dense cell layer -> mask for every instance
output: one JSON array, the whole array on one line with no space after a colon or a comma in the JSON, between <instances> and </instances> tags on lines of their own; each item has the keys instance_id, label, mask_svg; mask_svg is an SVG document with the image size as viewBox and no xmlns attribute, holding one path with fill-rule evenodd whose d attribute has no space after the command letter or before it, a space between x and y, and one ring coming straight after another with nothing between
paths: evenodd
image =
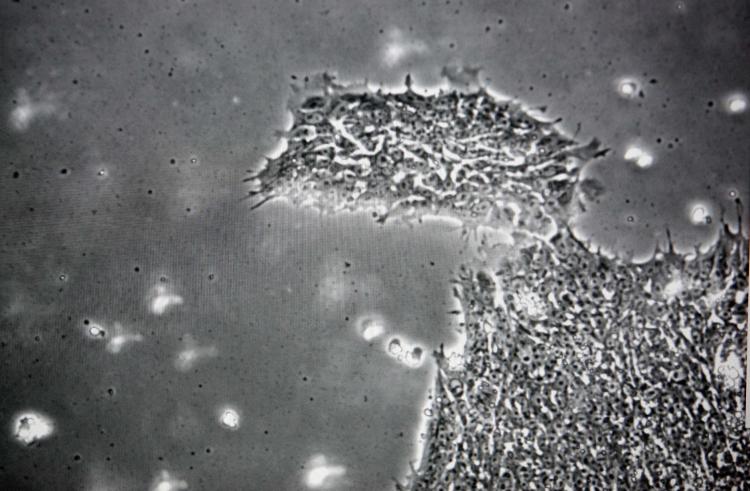
<instances>
[{"instance_id":1,"label":"dense cell layer","mask_svg":"<svg viewBox=\"0 0 750 491\"><path fill-rule=\"evenodd\" d=\"M596 141L582 147L553 128L554 122L544 122L531 117L515 102L499 102L485 90L463 95L455 91L433 96L423 96L411 90L397 94L340 91L335 85L327 84L322 95L313 95L291 105L294 126L284 134L287 147L278 158L269 159L262 170L249 178L256 207L272 197L286 197L294 203L314 206L325 212L371 208L378 221L437 213L460 218L467 225L489 223L508 226L544 237L553 236L558 226L553 218L570 200L580 161L602 153Z\"/></svg>"},{"instance_id":2,"label":"dense cell layer","mask_svg":"<svg viewBox=\"0 0 750 491\"><path fill-rule=\"evenodd\" d=\"M469 237L481 236L478 255L460 268L452 282L465 321L466 341L462 359L436 354L438 371L426 449L404 487L419 489L588 489L693 487L715 489L741 488L750 470L750 434L744 427L744 375L747 322L747 240L725 232L711 253L691 261L667 251L646 265L635 265L591 253L566 227L571 203L583 204L604 191L597 181L578 182L580 163L604 153L595 141L582 146L511 102L500 101L484 90L420 95L410 89L400 94L348 90L327 80L317 95L302 94L292 106L293 125L285 135L288 147L249 179L255 207L277 196L329 212L369 208L379 222L395 216L419 219L426 215L446 215L461 221Z\"/></svg>"},{"instance_id":3,"label":"dense cell layer","mask_svg":"<svg viewBox=\"0 0 750 491\"><path fill-rule=\"evenodd\" d=\"M516 257L497 262L495 270L464 268L458 276L460 297L468 331L463 364L456 364L438 355L439 373L427 456L414 477L415 489L510 489L576 489L653 488L741 489L750 469L748 431L744 429L744 361L745 345L747 310L747 247L730 238L722 241L713 255L688 263L675 256L644 266L625 265L588 253L567 234L562 233L552 241L553 249L541 244L524 247Z\"/></svg>"}]
</instances>

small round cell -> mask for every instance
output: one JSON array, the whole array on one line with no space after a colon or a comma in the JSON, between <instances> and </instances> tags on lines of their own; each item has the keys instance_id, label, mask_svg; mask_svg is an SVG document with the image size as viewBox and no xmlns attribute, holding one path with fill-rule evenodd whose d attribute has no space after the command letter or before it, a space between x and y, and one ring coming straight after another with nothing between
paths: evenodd
<instances>
[{"instance_id":1,"label":"small round cell","mask_svg":"<svg viewBox=\"0 0 750 491\"><path fill-rule=\"evenodd\" d=\"M227 408L221 412L220 418L220 422L222 426L228 429L234 430L238 428L240 423L240 418L238 413L235 409Z\"/></svg>"}]
</instances>

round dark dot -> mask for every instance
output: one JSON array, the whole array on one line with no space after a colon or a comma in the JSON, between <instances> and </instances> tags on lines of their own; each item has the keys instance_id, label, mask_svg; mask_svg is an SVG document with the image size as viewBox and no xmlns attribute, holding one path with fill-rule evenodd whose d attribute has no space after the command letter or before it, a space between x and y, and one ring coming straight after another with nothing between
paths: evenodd
<instances>
[{"instance_id":1,"label":"round dark dot","mask_svg":"<svg viewBox=\"0 0 750 491\"><path fill-rule=\"evenodd\" d=\"M15 179L19 178L20 174L18 171L14 171L16 172L13 172L12 177Z\"/></svg>"},{"instance_id":2,"label":"round dark dot","mask_svg":"<svg viewBox=\"0 0 750 491\"><path fill-rule=\"evenodd\" d=\"M66 168L64 168L60 170L60 173L64 175L68 173L68 169Z\"/></svg>"}]
</instances>

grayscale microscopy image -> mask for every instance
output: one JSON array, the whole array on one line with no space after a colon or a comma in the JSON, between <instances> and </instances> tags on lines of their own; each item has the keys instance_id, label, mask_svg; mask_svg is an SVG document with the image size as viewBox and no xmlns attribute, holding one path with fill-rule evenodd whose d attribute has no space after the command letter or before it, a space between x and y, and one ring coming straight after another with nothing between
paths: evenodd
<instances>
[{"instance_id":1,"label":"grayscale microscopy image","mask_svg":"<svg viewBox=\"0 0 750 491\"><path fill-rule=\"evenodd\" d=\"M750 385L748 327L750 150L750 4L745 0L476 0L199 0L69 1L5 0L0 7L0 152L0 490L165 491L194 490L750 490Z\"/></svg>"}]
</instances>

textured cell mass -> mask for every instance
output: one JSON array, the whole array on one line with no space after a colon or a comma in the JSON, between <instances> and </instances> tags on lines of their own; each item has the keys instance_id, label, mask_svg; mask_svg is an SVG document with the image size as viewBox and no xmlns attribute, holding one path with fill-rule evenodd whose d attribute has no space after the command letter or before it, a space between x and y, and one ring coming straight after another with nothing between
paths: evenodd
<instances>
[{"instance_id":1,"label":"textured cell mass","mask_svg":"<svg viewBox=\"0 0 750 491\"><path fill-rule=\"evenodd\" d=\"M410 89L394 94L341 86L325 75L320 86L298 90L290 106L294 123L283 135L287 147L248 178L253 208L277 196L327 212L368 209L379 223L393 218L411 223L430 215L460 220L462 232L477 253L445 281L459 301L465 341L462 357L436 352L437 372L423 456L400 487L406 489L628 489L654 488L742 489L750 472L750 432L744 428L744 378L747 307L748 240L726 228L710 252L688 258L668 248L643 265L599 254L569 228L569 219L605 190L599 182L579 178L582 165L606 153L595 140L584 145L557 130L555 124L532 117L521 105L497 98L484 89L421 95Z\"/></svg>"}]
</instances>

